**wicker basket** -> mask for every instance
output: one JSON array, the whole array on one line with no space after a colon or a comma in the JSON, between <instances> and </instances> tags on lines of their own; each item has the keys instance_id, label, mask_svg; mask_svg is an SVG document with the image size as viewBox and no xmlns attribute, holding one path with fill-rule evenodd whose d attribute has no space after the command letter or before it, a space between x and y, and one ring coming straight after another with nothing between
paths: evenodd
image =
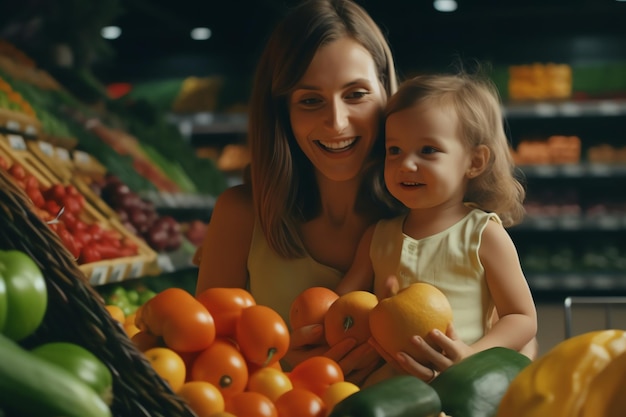
<instances>
[{"instance_id":1,"label":"wicker basket","mask_svg":"<svg viewBox=\"0 0 626 417\"><path fill-rule=\"evenodd\" d=\"M128 337L122 327L109 315L100 296L87 280L72 256L65 248L55 233L30 210L32 204L24 192L16 186L5 171L0 169L0 250L16 249L29 254L40 267L46 279L48 294L48 307L43 322L33 335L19 343L27 349L45 342L64 341L79 344L92 352L108 366L114 377L112 413L115 417L138 417L143 416L160 417L197 417L180 397L174 394L166 383L158 376L145 358ZM5 417L18 417L6 412Z\"/></svg>"}]
</instances>

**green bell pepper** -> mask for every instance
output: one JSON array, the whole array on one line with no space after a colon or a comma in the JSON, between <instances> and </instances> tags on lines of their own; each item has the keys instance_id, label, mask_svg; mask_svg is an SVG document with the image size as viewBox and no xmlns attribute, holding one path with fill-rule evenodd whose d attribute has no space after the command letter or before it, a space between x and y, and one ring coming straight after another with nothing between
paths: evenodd
<instances>
[{"instance_id":1,"label":"green bell pepper","mask_svg":"<svg viewBox=\"0 0 626 417\"><path fill-rule=\"evenodd\" d=\"M39 267L29 255L17 250L0 250L0 332L11 339L17 341L24 339L35 331L41 323L45 314L48 302L48 297L45 279Z\"/></svg>"}]
</instances>

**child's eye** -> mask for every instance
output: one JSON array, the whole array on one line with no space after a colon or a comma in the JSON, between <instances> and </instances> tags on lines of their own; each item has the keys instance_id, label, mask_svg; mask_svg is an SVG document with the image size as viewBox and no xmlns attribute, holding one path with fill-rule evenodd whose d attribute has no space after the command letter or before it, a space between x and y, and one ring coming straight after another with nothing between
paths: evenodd
<instances>
[{"instance_id":1,"label":"child's eye","mask_svg":"<svg viewBox=\"0 0 626 417\"><path fill-rule=\"evenodd\" d=\"M423 147L421 152L424 154L433 154L439 151L435 148L431 146L426 146L424 147Z\"/></svg>"},{"instance_id":2,"label":"child's eye","mask_svg":"<svg viewBox=\"0 0 626 417\"><path fill-rule=\"evenodd\" d=\"M396 155L400 154L401 151L399 147L395 146L391 146L387 149L387 153L390 155Z\"/></svg>"}]
</instances>

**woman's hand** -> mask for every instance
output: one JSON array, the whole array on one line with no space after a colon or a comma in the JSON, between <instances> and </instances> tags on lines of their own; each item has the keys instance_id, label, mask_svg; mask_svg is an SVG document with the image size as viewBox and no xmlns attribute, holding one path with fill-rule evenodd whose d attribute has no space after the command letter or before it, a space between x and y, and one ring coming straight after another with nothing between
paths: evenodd
<instances>
[{"instance_id":1,"label":"woman's hand","mask_svg":"<svg viewBox=\"0 0 626 417\"><path fill-rule=\"evenodd\" d=\"M290 349L283 359L290 368L312 356L325 356L337 362L342 369L345 379L358 385L382 363L381 358L375 349L367 343L357 345L356 340L352 338L347 338L329 348L324 336L324 325L317 324L303 327L292 331L290 339Z\"/></svg>"},{"instance_id":2,"label":"woman's hand","mask_svg":"<svg viewBox=\"0 0 626 417\"><path fill-rule=\"evenodd\" d=\"M282 360L291 368L306 359L313 356L321 356L329 350L324 335L324 329L323 325L317 324L306 326L293 330L290 335L290 345L289 350Z\"/></svg>"}]
</instances>

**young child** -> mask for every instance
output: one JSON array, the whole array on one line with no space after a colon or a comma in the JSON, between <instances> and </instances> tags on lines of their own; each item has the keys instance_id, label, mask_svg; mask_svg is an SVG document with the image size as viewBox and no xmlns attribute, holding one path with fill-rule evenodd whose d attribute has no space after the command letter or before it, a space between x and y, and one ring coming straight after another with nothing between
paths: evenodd
<instances>
[{"instance_id":1,"label":"young child","mask_svg":"<svg viewBox=\"0 0 626 417\"><path fill-rule=\"evenodd\" d=\"M407 214L390 220L382 220L367 230L359 246L354 264L337 288L338 293L359 289L373 289L379 299L389 295L389 276L397 278L395 285L401 288L418 281L431 283L444 292L453 307L454 321L446 336L434 330L428 337L446 353L438 353L417 336L411 341L429 356L429 364L419 364L405 353L380 352L398 368L427 380L434 378L438 372L474 353L497 345L520 350L537 335L536 309L513 243L505 228L520 222L523 216L524 187L513 177L514 168L503 126L500 103L496 88L489 80L466 74L453 75L424 75L405 81L386 106L386 155L384 171L385 183L390 193L407 207ZM492 326L494 309L500 318Z\"/></svg>"}]
</instances>

